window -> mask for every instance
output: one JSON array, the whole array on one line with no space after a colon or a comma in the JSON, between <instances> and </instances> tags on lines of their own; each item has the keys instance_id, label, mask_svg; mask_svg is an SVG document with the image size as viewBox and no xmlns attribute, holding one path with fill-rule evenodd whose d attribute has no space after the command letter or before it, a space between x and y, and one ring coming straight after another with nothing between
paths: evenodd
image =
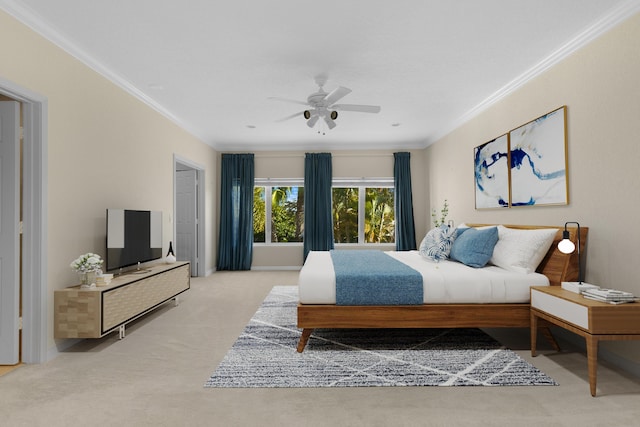
<instances>
[{"instance_id":1,"label":"window","mask_svg":"<svg viewBox=\"0 0 640 427\"><path fill-rule=\"evenodd\" d=\"M254 243L281 243L302 242L304 219L304 187L301 180L264 180L256 179L256 184L254 188L254 209L253 213L254 227Z\"/></svg>"},{"instance_id":2,"label":"window","mask_svg":"<svg viewBox=\"0 0 640 427\"><path fill-rule=\"evenodd\" d=\"M334 239L337 244L372 244L395 243L395 227L393 178L334 179L332 193L332 213L334 224ZM254 243L269 243L273 244L302 242L304 223L304 186L301 179L256 179L254 190Z\"/></svg>"},{"instance_id":3,"label":"window","mask_svg":"<svg viewBox=\"0 0 640 427\"><path fill-rule=\"evenodd\" d=\"M332 197L333 206L332 211L334 222L334 235L335 243L395 243L395 237L394 196L393 179L368 179L364 178L360 180L342 180L334 179Z\"/></svg>"},{"instance_id":4,"label":"window","mask_svg":"<svg viewBox=\"0 0 640 427\"><path fill-rule=\"evenodd\" d=\"M394 187L379 187L377 188L365 188L365 208L364 229L365 243L395 243L395 227L394 204Z\"/></svg>"}]
</instances>

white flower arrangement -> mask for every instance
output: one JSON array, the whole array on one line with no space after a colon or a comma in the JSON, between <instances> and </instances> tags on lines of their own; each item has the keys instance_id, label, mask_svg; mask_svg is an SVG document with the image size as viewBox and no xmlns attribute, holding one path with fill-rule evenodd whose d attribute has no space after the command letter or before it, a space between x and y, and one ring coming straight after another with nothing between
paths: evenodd
<instances>
[{"instance_id":1,"label":"white flower arrangement","mask_svg":"<svg viewBox=\"0 0 640 427\"><path fill-rule=\"evenodd\" d=\"M70 266L73 270L79 273L83 273L94 272L100 270L103 261L99 255L92 253L87 253L82 255L72 262Z\"/></svg>"}]
</instances>

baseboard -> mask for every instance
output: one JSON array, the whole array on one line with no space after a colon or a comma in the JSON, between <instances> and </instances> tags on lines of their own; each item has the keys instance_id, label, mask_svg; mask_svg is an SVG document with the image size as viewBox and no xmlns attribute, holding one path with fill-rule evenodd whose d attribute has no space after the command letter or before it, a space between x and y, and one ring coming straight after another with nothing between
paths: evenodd
<instances>
[{"instance_id":1,"label":"baseboard","mask_svg":"<svg viewBox=\"0 0 640 427\"><path fill-rule=\"evenodd\" d=\"M252 265L251 270L258 271L293 271L300 270L302 266L253 266Z\"/></svg>"},{"instance_id":2,"label":"baseboard","mask_svg":"<svg viewBox=\"0 0 640 427\"><path fill-rule=\"evenodd\" d=\"M640 379L640 364L625 358L616 353L608 350L602 346L599 346L598 356L598 360L604 360L632 375ZM583 352L586 353L586 344L584 339L577 335L563 329L554 327L553 331L554 335L563 340L578 348Z\"/></svg>"}]
</instances>

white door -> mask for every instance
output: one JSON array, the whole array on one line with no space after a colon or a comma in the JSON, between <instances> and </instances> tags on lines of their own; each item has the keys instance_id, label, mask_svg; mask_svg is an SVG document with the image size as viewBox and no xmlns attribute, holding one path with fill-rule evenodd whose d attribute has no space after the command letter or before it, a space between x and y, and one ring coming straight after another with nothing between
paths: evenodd
<instances>
[{"instance_id":1,"label":"white door","mask_svg":"<svg viewBox=\"0 0 640 427\"><path fill-rule=\"evenodd\" d=\"M183 171L176 171L176 239L175 246L176 258L181 261L189 261L191 264L191 276L197 276L198 272L198 236L197 182L195 170L187 170Z\"/></svg>"},{"instance_id":2,"label":"white door","mask_svg":"<svg viewBox=\"0 0 640 427\"><path fill-rule=\"evenodd\" d=\"M20 203L19 190L19 103L12 101L2 101L0 105L0 364L10 365L19 363L19 207Z\"/></svg>"}]
</instances>

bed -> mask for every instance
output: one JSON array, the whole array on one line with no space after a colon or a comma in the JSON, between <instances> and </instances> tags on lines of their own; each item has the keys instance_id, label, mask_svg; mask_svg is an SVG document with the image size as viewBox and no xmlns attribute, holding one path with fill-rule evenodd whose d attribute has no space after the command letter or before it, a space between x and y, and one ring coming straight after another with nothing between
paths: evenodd
<instances>
[{"instance_id":1,"label":"bed","mask_svg":"<svg viewBox=\"0 0 640 427\"><path fill-rule=\"evenodd\" d=\"M521 274L531 279L531 283L525 283L525 290L519 285L520 290L511 295L500 294L498 298L487 298L487 292L481 293L480 299L471 300L461 297L431 298L439 293L425 291L424 302L419 304L379 305L342 305L335 303L330 290L336 281L327 275L326 253L320 256L309 256L300 272L299 287L301 298L297 308L297 326L303 330L297 348L298 353L303 351L314 329L319 328L516 328L529 327L530 317L529 286L536 285L560 286L562 281L577 281L579 267L578 250L571 254L563 254L556 247L562 236L564 227L520 225L505 225L500 227L514 233L521 233L527 230L546 230L553 240L533 274ZM580 252L584 252L588 231L588 227L580 227ZM492 265L472 270L480 277L488 270L501 269ZM567 227L572 241L577 244L577 227ZM438 262L435 267L443 274L449 269L444 262ZM466 224L475 229L494 227L490 224ZM541 331L554 343L548 329L543 326ZM400 258L411 256L398 252ZM316 291L323 288L330 293Z\"/></svg>"}]
</instances>

